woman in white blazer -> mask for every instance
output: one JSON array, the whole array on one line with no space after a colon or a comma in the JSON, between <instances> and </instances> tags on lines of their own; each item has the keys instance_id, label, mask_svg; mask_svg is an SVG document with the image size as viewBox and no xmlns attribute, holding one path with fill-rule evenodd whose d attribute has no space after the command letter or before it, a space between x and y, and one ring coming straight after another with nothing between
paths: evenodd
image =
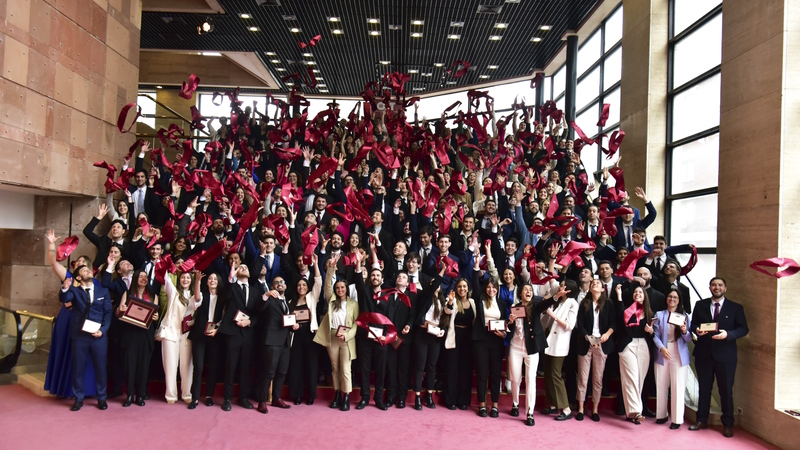
<instances>
[{"instance_id":1,"label":"woman in white blazer","mask_svg":"<svg viewBox=\"0 0 800 450\"><path fill-rule=\"evenodd\" d=\"M577 284L572 280L566 280L561 283L560 289L554 298L556 304L545 310L542 316L542 323L545 333L548 346L545 350L543 358L545 378L546 396L548 407L543 410L544 414L558 414L555 419L559 421L570 420L573 416L570 406L562 373L562 366L565 358L569 352L572 331L576 324L579 305L577 301L579 290Z\"/></svg>"},{"instance_id":2,"label":"woman in white blazer","mask_svg":"<svg viewBox=\"0 0 800 450\"><path fill-rule=\"evenodd\" d=\"M156 333L156 339L161 341L162 353L162 362L165 375L165 397L168 404L174 404L177 399L177 373L180 368L181 382L181 399L188 404L192 399L191 389L193 378L192 347L191 341L187 338L193 322L189 322L184 333L183 322L185 316L190 316L194 313L195 291L199 291L199 283L192 291L192 273L186 272L178 275L166 274L164 288L161 293L161 301L166 303L166 312Z\"/></svg>"}]
</instances>

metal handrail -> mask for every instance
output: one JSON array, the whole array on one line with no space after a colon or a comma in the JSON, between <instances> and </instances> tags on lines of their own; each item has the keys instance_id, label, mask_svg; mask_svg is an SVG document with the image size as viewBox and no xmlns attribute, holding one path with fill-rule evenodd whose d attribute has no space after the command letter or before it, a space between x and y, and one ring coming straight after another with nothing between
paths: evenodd
<instances>
[{"instance_id":1,"label":"metal handrail","mask_svg":"<svg viewBox=\"0 0 800 450\"><path fill-rule=\"evenodd\" d=\"M154 98L148 94L141 94L139 95L144 96L151 100L155 103L168 111L174 115L175 117L180 119L187 123L191 123L193 121L185 117L177 112L171 108L158 101ZM211 136L207 131L203 130L196 130L209 137Z\"/></svg>"},{"instance_id":2,"label":"metal handrail","mask_svg":"<svg viewBox=\"0 0 800 450\"><path fill-rule=\"evenodd\" d=\"M41 314L30 312L26 310L18 310L17 313L22 316L29 316L29 317L41 320L50 322L54 322L55 318L55 317L43 315Z\"/></svg>"}]
</instances>

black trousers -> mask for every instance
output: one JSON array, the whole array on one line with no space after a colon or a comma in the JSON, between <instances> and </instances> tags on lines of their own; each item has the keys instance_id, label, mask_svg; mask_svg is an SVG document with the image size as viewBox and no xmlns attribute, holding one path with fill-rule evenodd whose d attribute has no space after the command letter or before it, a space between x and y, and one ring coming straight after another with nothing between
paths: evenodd
<instances>
[{"instance_id":1,"label":"black trousers","mask_svg":"<svg viewBox=\"0 0 800 450\"><path fill-rule=\"evenodd\" d=\"M154 342L151 335L145 330L127 330L124 337L123 346L125 354L124 365L124 371L126 375L126 390L128 396L135 394L140 397L145 396L147 389L147 385L150 363L154 346ZM128 327L132 328L135 326L131 325Z\"/></svg>"},{"instance_id":2,"label":"black trousers","mask_svg":"<svg viewBox=\"0 0 800 450\"><path fill-rule=\"evenodd\" d=\"M107 372L109 384L109 392L114 393L120 393L122 390L125 371L124 370L124 352L122 348L122 338L120 329L121 325L118 319L112 315L111 324L108 331L108 345Z\"/></svg>"},{"instance_id":3,"label":"black trousers","mask_svg":"<svg viewBox=\"0 0 800 450\"><path fill-rule=\"evenodd\" d=\"M272 402L276 401L280 399L283 385L289 368L290 352L290 348L285 346L262 345L260 350L262 363L264 364L265 373L260 377L256 396L257 402L266 402L270 384L272 384Z\"/></svg>"},{"instance_id":4,"label":"black trousers","mask_svg":"<svg viewBox=\"0 0 800 450\"><path fill-rule=\"evenodd\" d=\"M736 363L731 363L717 362L710 359L695 358L695 364L699 387L699 397L697 414L696 418L698 422L707 422L709 414L712 391L714 379L716 379L720 396L720 400L722 413L721 421L724 426L733 427L734 423L733 394L732 392L736 368ZM672 393L675 395L681 393Z\"/></svg>"},{"instance_id":5,"label":"black trousers","mask_svg":"<svg viewBox=\"0 0 800 450\"><path fill-rule=\"evenodd\" d=\"M303 397L304 389L307 391L309 400L317 398L318 360L318 355L319 345L313 342L314 335L310 330L309 326L305 323L301 328L294 332L294 339L290 353L289 378L289 386L290 398L295 399L300 399Z\"/></svg>"},{"instance_id":6,"label":"black trousers","mask_svg":"<svg viewBox=\"0 0 800 450\"><path fill-rule=\"evenodd\" d=\"M383 346L371 339L361 337L357 339L357 352L361 374L360 387L361 399L369 399L370 385L370 371L374 369L375 373L375 394L374 399L382 401L382 397L384 388L384 380L386 373L386 362L387 348L392 346Z\"/></svg>"},{"instance_id":7,"label":"black trousers","mask_svg":"<svg viewBox=\"0 0 800 450\"><path fill-rule=\"evenodd\" d=\"M575 342L573 337L570 350L564 361L562 368L562 376L566 387L568 403L571 404L577 401L577 380L578 358Z\"/></svg>"},{"instance_id":8,"label":"black trousers","mask_svg":"<svg viewBox=\"0 0 800 450\"><path fill-rule=\"evenodd\" d=\"M412 374L411 360L412 350L414 346L414 342L409 342L406 338L410 335L402 335L401 337L406 340L401 346L396 349L388 345L387 354L388 400L394 402L401 399L405 400L407 396Z\"/></svg>"},{"instance_id":9,"label":"black trousers","mask_svg":"<svg viewBox=\"0 0 800 450\"><path fill-rule=\"evenodd\" d=\"M414 392L419 393L423 385L423 372L427 373L426 374L424 386L429 393L433 393L436 376L436 368L440 353L442 339L435 336L422 329L418 329L413 345L414 374L413 385Z\"/></svg>"},{"instance_id":10,"label":"black trousers","mask_svg":"<svg viewBox=\"0 0 800 450\"><path fill-rule=\"evenodd\" d=\"M252 340L239 335L225 335L226 359L224 385L224 400L231 400L233 396L233 388L237 367L239 370L239 399L248 399L251 389L250 373L251 369L251 360L250 356L253 348Z\"/></svg>"},{"instance_id":11,"label":"black trousers","mask_svg":"<svg viewBox=\"0 0 800 450\"><path fill-rule=\"evenodd\" d=\"M193 373L192 390L192 400L199 400L201 392L201 387L203 368L204 364L207 365L206 393L206 397L213 397L220 374L220 367L222 348L222 339L215 337L213 338L203 339L196 341L192 341Z\"/></svg>"},{"instance_id":12,"label":"black trousers","mask_svg":"<svg viewBox=\"0 0 800 450\"><path fill-rule=\"evenodd\" d=\"M487 390L487 379L493 404L499 402L502 364L502 360L504 355L504 342L503 338L493 335L486 335L483 339L474 341L473 346L474 360L477 382L477 393L479 403L485 401Z\"/></svg>"},{"instance_id":13,"label":"black trousers","mask_svg":"<svg viewBox=\"0 0 800 450\"><path fill-rule=\"evenodd\" d=\"M447 405L469 405L471 400L473 371L472 367L473 353L471 336L472 332L471 328L461 328L455 327L456 339L456 347L453 349L445 349L444 354L446 378L444 393L444 400Z\"/></svg>"}]
</instances>

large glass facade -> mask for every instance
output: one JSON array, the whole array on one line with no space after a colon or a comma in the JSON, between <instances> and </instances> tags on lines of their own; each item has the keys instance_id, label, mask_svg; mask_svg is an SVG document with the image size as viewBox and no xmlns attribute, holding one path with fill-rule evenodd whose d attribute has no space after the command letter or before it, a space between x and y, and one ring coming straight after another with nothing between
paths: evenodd
<instances>
[{"instance_id":1,"label":"large glass facade","mask_svg":"<svg viewBox=\"0 0 800 450\"><path fill-rule=\"evenodd\" d=\"M696 289L690 289L693 302L707 295L707 282L716 272L717 218L717 194L719 161L720 73L722 30L722 0L671 0L670 13L669 57L667 139L666 236L670 245L693 244L698 247L698 262L693 271L685 277Z\"/></svg>"}]
</instances>

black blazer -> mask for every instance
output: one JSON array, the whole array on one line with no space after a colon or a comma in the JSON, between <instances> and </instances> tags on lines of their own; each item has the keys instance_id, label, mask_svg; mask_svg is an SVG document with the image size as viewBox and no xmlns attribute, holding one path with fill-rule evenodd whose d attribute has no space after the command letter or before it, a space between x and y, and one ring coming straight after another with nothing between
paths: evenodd
<instances>
[{"instance_id":1,"label":"black blazer","mask_svg":"<svg viewBox=\"0 0 800 450\"><path fill-rule=\"evenodd\" d=\"M208 292L204 292L202 302L194 314L194 324L189 332L188 338L194 342L202 342L213 338L206 335L205 332L210 304L210 295ZM215 323L219 323L223 316L224 306L225 301L222 296L218 294L218 296L213 317Z\"/></svg>"},{"instance_id":2,"label":"black blazer","mask_svg":"<svg viewBox=\"0 0 800 450\"><path fill-rule=\"evenodd\" d=\"M714 340L711 336L719 333L709 333L703 336L698 336L693 353L696 359L703 359L712 360L716 362L737 363L737 347L736 340L748 334L749 330L746 320L743 306L725 297L718 318L719 329L727 331L727 338L723 340ZM696 333L700 324L713 322L713 317L711 313L711 299L705 299L696 303L690 327L692 333Z\"/></svg>"},{"instance_id":3,"label":"black blazer","mask_svg":"<svg viewBox=\"0 0 800 450\"><path fill-rule=\"evenodd\" d=\"M475 305L475 319L472 331L472 340L477 341L483 341L492 338L499 338L493 333L489 331L485 324L484 305L482 299L483 291L483 287L480 282L480 271L473 271L473 298ZM500 320L507 320L508 309L504 307L499 307L500 313L501 315ZM495 302L499 302L499 298L495 298Z\"/></svg>"},{"instance_id":4,"label":"black blazer","mask_svg":"<svg viewBox=\"0 0 800 450\"><path fill-rule=\"evenodd\" d=\"M260 319L264 329L264 335L261 341L264 345L281 346L289 347L291 340L291 327L283 327L283 315L289 313L289 309L288 300L283 301L277 298L268 297L266 301L261 300L257 308L261 315ZM285 313L282 306L285 301L286 307Z\"/></svg>"},{"instance_id":5,"label":"black blazer","mask_svg":"<svg viewBox=\"0 0 800 450\"><path fill-rule=\"evenodd\" d=\"M244 293L238 282L230 283L224 290L225 294L224 311L221 323L220 324L219 333L231 336L240 336L246 339L253 339L253 328L257 326L259 318L257 308L262 301L261 297L263 293L258 281L249 283L249 294L248 298L244 298ZM248 327L240 327L233 321L239 309L250 317L251 325Z\"/></svg>"},{"instance_id":6,"label":"black blazer","mask_svg":"<svg viewBox=\"0 0 800 450\"><path fill-rule=\"evenodd\" d=\"M441 277L438 276L434 278L427 284L423 284L423 288L418 297L416 305L416 310L414 316L414 320L412 328L415 326L421 326L425 324L425 317L428 311L432 307L435 292L439 287L441 283ZM444 308L442 305L442 312Z\"/></svg>"},{"instance_id":7,"label":"black blazer","mask_svg":"<svg viewBox=\"0 0 800 450\"><path fill-rule=\"evenodd\" d=\"M587 311L582 301L579 306L576 325L577 335L576 346L578 354L582 356L586 355L589 351L590 345L585 336L591 335L594 325L593 303ZM606 300L599 314L599 329L602 334L607 332L610 328L614 329L616 334L616 316L613 302L610 300ZM602 351L607 355L614 351L614 340L609 338L606 342L601 344ZM587 294L586 298L592 303L591 294Z\"/></svg>"},{"instance_id":8,"label":"black blazer","mask_svg":"<svg viewBox=\"0 0 800 450\"><path fill-rule=\"evenodd\" d=\"M543 352L548 346L546 338L541 322L541 314L534 314L532 318L526 316L531 313L533 308L529 308L523 321L524 327L523 327L526 349L529 355ZM509 325L510 331L512 335L515 333L516 327L516 321Z\"/></svg>"},{"instance_id":9,"label":"black blazer","mask_svg":"<svg viewBox=\"0 0 800 450\"><path fill-rule=\"evenodd\" d=\"M83 230L84 236L97 247L97 254L92 266L96 268L106 262L109 251L113 243L110 237L97 235L94 230L100 222L96 217L93 217ZM130 250L130 241L126 239L123 242L121 251L122 259L128 259Z\"/></svg>"},{"instance_id":10,"label":"black blazer","mask_svg":"<svg viewBox=\"0 0 800 450\"><path fill-rule=\"evenodd\" d=\"M684 311L689 315L692 311L689 287L678 281L678 286L681 304L683 305ZM670 293L670 283L663 277L654 277L650 284L657 290L663 294L665 298Z\"/></svg>"}]
</instances>

